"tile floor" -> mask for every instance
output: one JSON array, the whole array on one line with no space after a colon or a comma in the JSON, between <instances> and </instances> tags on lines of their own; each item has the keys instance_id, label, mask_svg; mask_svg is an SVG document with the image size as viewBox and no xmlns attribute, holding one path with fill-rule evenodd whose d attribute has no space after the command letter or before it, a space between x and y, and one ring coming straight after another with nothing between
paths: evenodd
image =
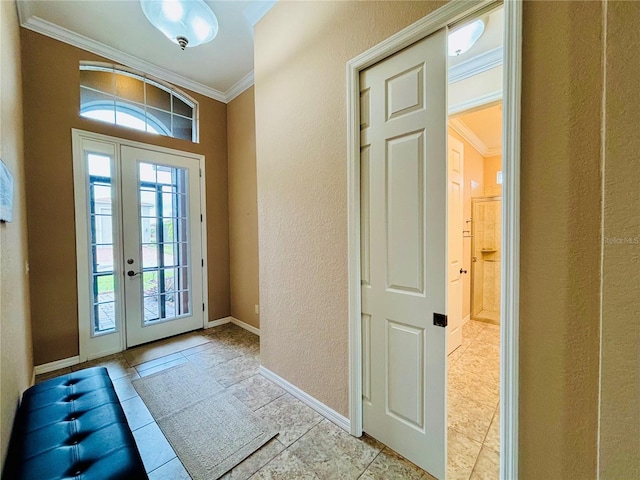
<instances>
[{"instance_id":1,"label":"tile floor","mask_svg":"<svg viewBox=\"0 0 640 480\"><path fill-rule=\"evenodd\" d=\"M449 356L448 383L448 480L495 480L499 478L499 416L500 326L471 320L463 326L463 344Z\"/></svg>"},{"instance_id":2,"label":"tile floor","mask_svg":"<svg viewBox=\"0 0 640 480\"><path fill-rule=\"evenodd\" d=\"M133 379L188 362L213 371L219 382L250 408L278 426L280 434L224 476L223 480L264 479L303 479L430 480L431 476L372 438L365 435L360 439L351 436L259 374L259 337L231 324L187 334L135 348L119 354L38 376L37 381L91 366L107 366L151 480L189 480L189 476L132 385ZM450 355L449 428L449 479L497 479L498 441L498 327L473 321L465 325L463 345Z\"/></svg>"}]
</instances>

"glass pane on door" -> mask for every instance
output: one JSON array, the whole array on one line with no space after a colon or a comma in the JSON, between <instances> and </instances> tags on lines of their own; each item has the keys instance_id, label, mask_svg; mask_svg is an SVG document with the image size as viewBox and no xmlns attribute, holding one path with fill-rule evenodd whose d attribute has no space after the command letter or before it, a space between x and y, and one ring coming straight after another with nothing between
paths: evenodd
<instances>
[{"instance_id":1,"label":"glass pane on door","mask_svg":"<svg viewBox=\"0 0 640 480\"><path fill-rule=\"evenodd\" d=\"M140 235L141 244L142 282L143 323L148 324L180 317L191 313L191 297L190 280L191 266L188 262L189 229L188 208L187 169L165 166L144 162L139 163Z\"/></svg>"},{"instance_id":2,"label":"glass pane on door","mask_svg":"<svg viewBox=\"0 0 640 480\"><path fill-rule=\"evenodd\" d=\"M115 310L115 296L114 255L113 214L112 158L108 155L89 153L86 156L88 174L89 212L89 220L91 251L92 318L92 336L110 333L116 331Z\"/></svg>"}]
</instances>

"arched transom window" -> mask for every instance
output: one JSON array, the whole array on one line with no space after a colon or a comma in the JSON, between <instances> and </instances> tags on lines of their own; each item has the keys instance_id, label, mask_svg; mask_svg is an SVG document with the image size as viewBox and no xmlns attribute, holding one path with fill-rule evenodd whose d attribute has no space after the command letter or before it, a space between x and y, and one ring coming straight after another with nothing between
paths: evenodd
<instances>
[{"instance_id":1,"label":"arched transom window","mask_svg":"<svg viewBox=\"0 0 640 480\"><path fill-rule=\"evenodd\" d=\"M80 116L148 132L198 142L197 131L197 102L172 86L118 66L92 63L80 63Z\"/></svg>"}]
</instances>

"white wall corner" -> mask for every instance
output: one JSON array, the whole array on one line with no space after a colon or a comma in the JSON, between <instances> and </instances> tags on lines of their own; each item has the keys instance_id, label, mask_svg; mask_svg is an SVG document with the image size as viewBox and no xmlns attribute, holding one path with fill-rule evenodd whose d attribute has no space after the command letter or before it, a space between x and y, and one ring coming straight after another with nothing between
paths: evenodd
<instances>
[{"instance_id":1,"label":"white wall corner","mask_svg":"<svg viewBox=\"0 0 640 480\"><path fill-rule=\"evenodd\" d=\"M249 88L254 84L254 71L252 70L246 75L237 82L225 92L225 103L229 103Z\"/></svg>"},{"instance_id":2,"label":"white wall corner","mask_svg":"<svg viewBox=\"0 0 640 480\"><path fill-rule=\"evenodd\" d=\"M465 316L462 321L462 325L464 326L469 320L470 322L470 314L466 316Z\"/></svg>"},{"instance_id":3,"label":"white wall corner","mask_svg":"<svg viewBox=\"0 0 640 480\"><path fill-rule=\"evenodd\" d=\"M287 392L310 407L330 421L337 425L348 433L350 433L351 428L349 419L345 417L318 400L273 372L261 365L259 368L259 374L270 380Z\"/></svg>"}]
</instances>

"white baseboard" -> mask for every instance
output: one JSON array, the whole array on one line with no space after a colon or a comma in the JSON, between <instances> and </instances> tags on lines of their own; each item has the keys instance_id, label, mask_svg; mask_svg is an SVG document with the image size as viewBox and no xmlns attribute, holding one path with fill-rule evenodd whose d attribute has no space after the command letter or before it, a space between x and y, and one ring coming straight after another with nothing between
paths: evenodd
<instances>
[{"instance_id":1,"label":"white baseboard","mask_svg":"<svg viewBox=\"0 0 640 480\"><path fill-rule=\"evenodd\" d=\"M350 420L324 404L294 385L290 383L278 375L261 365L259 368L259 373L268 379L272 381L282 388L287 392L298 399L350 434Z\"/></svg>"},{"instance_id":2,"label":"white baseboard","mask_svg":"<svg viewBox=\"0 0 640 480\"><path fill-rule=\"evenodd\" d=\"M462 325L465 325L470 319L470 314L465 317L464 317L462 321Z\"/></svg>"},{"instance_id":3,"label":"white baseboard","mask_svg":"<svg viewBox=\"0 0 640 480\"><path fill-rule=\"evenodd\" d=\"M204 326L205 330L206 329L219 326L231 322L232 317L228 316L223 318L211 321L207 321Z\"/></svg>"},{"instance_id":4,"label":"white baseboard","mask_svg":"<svg viewBox=\"0 0 640 480\"><path fill-rule=\"evenodd\" d=\"M260 331L259 329L240 320L235 318L236 317L228 317L231 319L230 322L254 334L258 336L260 336Z\"/></svg>"},{"instance_id":5,"label":"white baseboard","mask_svg":"<svg viewBox=\"0 0 640 480\"><path fill-rule=\"evenodd\" d=\"M231 316L207 322L204 327L206 329L223 325L228 323L232 323L260 337L260 331L259 329Z\"/></svg>"},{"instance_id":6,"label":"white baseboard","mask_svg":"<svg viewBox=\"0 0 640 480\"><path fill-rule=\"evenodd\" d=\"M54 371L59 369L76 365L80 363L80 356L71 357L40 365L34 366L34 375L38 375Z\"/></svg>"}]
</instances>

